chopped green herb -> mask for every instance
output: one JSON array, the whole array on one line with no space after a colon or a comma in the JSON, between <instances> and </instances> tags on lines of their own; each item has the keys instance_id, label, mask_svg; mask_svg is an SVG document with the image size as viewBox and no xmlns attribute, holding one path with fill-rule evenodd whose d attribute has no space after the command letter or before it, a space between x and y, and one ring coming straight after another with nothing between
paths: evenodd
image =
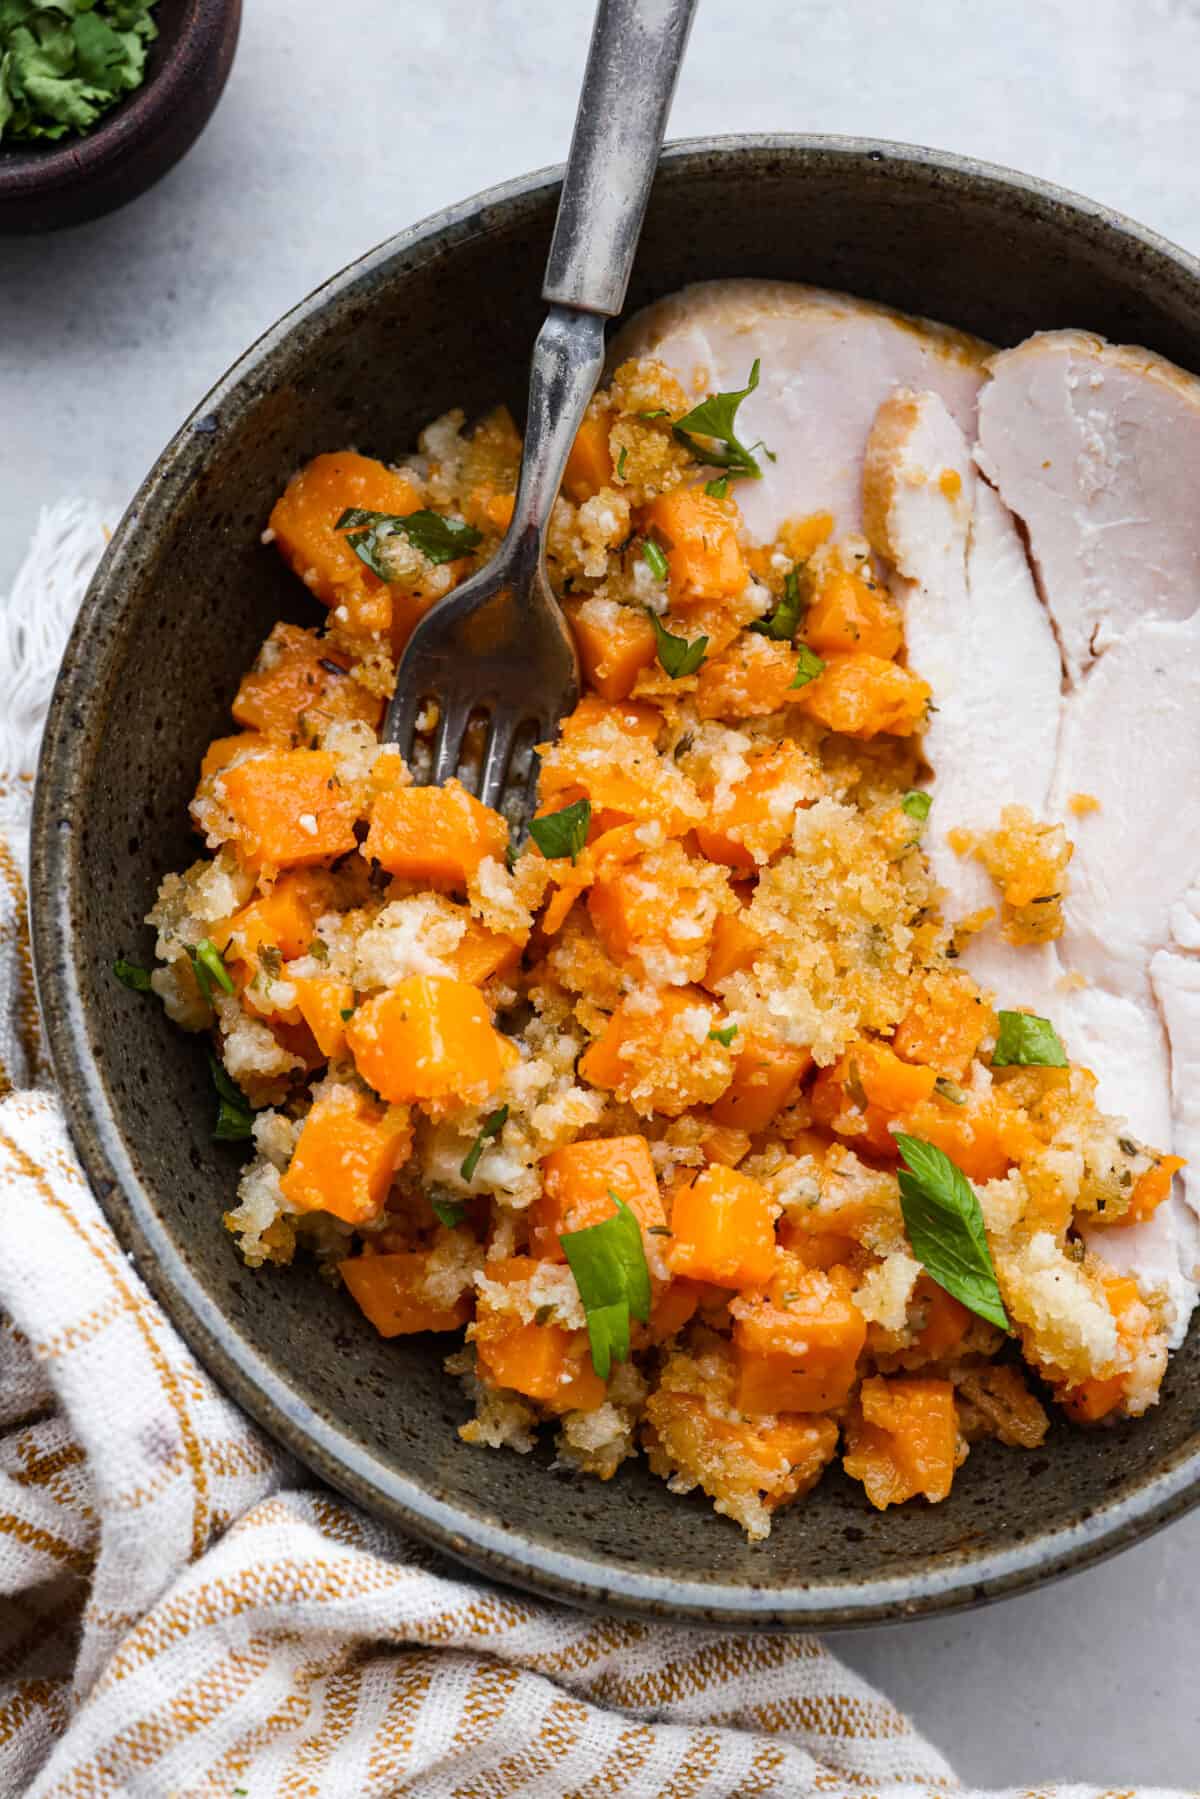
<instances>
[{"instance_id":1,"label":"chopped green herb","mask_svg":"<svg viewBox=\"0 0 1200 1799\"><path fill-rule=\"evenodd\" d=\"M906 791L901 801L901 807L907 816L919 822L923 822L928 818L932 803L932 797L928 792L914 789Z\"/></svg>"},{"instance_id":2,"label":"chopped green herb","mask_svg":"<svg viewBox=\"0 0 1200 1799\"><path fill-rule=\"evenodd\" d=\"M253 1112L245 1096L215 1056L209 1055L209 1063L212 1080L218 1096L218 1112L213 1134L216 1140L239 1141L251 1138L253 1127Z\"/></svg>"},{"instance_id":3,"label":"chopped green herb","mask_svg":"<svg viewBox=\"0 0 1200 1799\"><path fill-rule=\"evenodd\" d=\"M113 971L117 979L126 987L137 992L151 992L151 972L141 965L121 958L113 963Z\"/></svg>"},{"instance_id":4,"label":"chopped green herb","mask_svg":"<svg viewBox=\"0 0 1200 1799\"><path fill-rule=\"evenodd\" d=\"M546 1303L536 1309L533 1322L539 1326L543 1326L550 1322L554 1315L555 1309L554 1304Z\"/></svg>"},{"instance_id":5,"label":"chopped green herb","mask_svg":"<svg viewBox=\"0 0 1200 1799\"><path fill-rule=\"evenodd\" d=\"M189 952L194 973L204 999L211 1004L214 986L218 987L229 995L233 995L236 990L220 952L210 939L206 938L199 941L193 950Z\"/></svg>"},{"instance_id":6,"label":"chopped green herb","mask_svg":"<svg viewBox=\"0 0 1200 1799\"><path fill-rule=\"evenodd\" d=\"M591 815L591 805L587 799L581 799L558 811L529 821L529 833L545 858L550 859L569 857L573 865L586 844Z\"/></svg>"},{"instance_id":7,"label":"chopped green herb","mask_svg":"<svg viewBox=\"0 0 1200 1799\"><path fill-rule=\"evenodd\" d=\"M71 132L86 133L112 106L143 83L148 46L159 33L151 14L156 0L51 0L2 0L0 7L0 136L5 142L55 140Z\"/></svg>"},{"instance_id":8,"label":"chopped green herb","mask_svg":"<svg viewBox=\"0 0 1200 1799\"><path fill-rule=\"evenodd\" d=\"M505 845L505 861L508 871L512 872L518 857L518 849L511 840Z\"/></svg>"},{"instance_id":9,"label":"chopped green herb","mask_svg":"<svg viewBox=\"0 0 1200 1799\"><path fill-rule=\"evenodd\" d=\"M627 1360L630 1353L630 1317L648 1321L651 1302L651 1287L639 1223L629 1206L610 1190L616 1209L615 1214L595 1225L559 1236L585 1310L594 1370L601 1379L607 1379L613 1361Z\"/></svg>"},{"instance_id":10,"label":"chopped green herb","mask_svg":"<svg viewBox=\"0 0 1200 1799\"><path fill-rule=\"evenodd\" d=\"M658 659L665 672L673 679L678 679L695 673L704 661L709 640L706 634L694 640L668 632L654 613L650 617L654 627Z\"/></svg>"},{"instance_id":11,"label":"chopped green herb","mask_svg":"<svg viewBox=\"0 0 1200 1799\"><path fill-rule=\"evenodd\" d=\"M263 971L272 979L278 978L282 970L283 964L282 953L276 945L265 944L260 946L257 953L260 965Z\"/></svg>"},{"instance_id":12,"label":"chopped green herb","mask_svg":"<svg viewBox=\"0 0 1200 1799\"><path fill-rule=\"evenodd\" d=\"M792 642L805 606L800 591L799 567L793 567L785 577L783 596L773 610L766 616L751 623L750 630L775 640Z\"/></svg>"},{"instance_id":13,"label":"chopped green herb","mask_svg":"<svg viewBox=\"0 0 1200 1799\"><path fill-rule=\"evenodd\" d=\"M657 408L650 410L640 411L637 416L643 420L650 421L671 416L666 408Z\"/></svg>"},{"instance_id":14,"label":"chopped green herb","mask_svg":"<svg viewBox=\"0 0 1200 1799\"><path fill-rule=\"evenodd\" d=\"M722 475L706 483L704 490L709 497L720 499L727 497L729 486L729 475Z\"/></svg>"},{"instance_id":15,"label":"chopped green herb","mask_svg":"<svg viewBox=\"0 0 1200 1799\"><path fill-rule=\"evenodd\" d=\"M914 1254L935 1282L972 1311L1007 1331L1010 1325L996 1278L979 1201L969 1181L945 1153L929 1142L896 1132L896 1141L905 1164L898 1175L905 1228Z\"/></svg>"},{"instance_id":16,"label":"chopped green herb","mask_svg":"<svg viewBox=\"0 0 1200 1799\"><path fill-rule=\"evenodd\" d=\"M343 1021L347 1021L354 1016L355 1006L340 1009L340 1016Z\"/></svg>"},{"instance_id":17,"label":"chopped green herb","mask_svg":"<svg viewBox=\"0 0 1200 1799\"><path fill-rule=\"evenodd\" d=\"M1066 1067L1069 1060L1051 1022L1042 1017L1021 1012L1001 1010L998 1014L999 1032L991 1064L996 1067L1015 1066L1037 1066Z\"/></svg>"},{"instance_id":18,"label":"chopped green herb","mask_svg":"<svg viewBox=\"0 0 1200 1799\"><path fill-rule=\"evenodd\" d=\"M473 1179L479 1162L488 1142L499 1136L508 1117L509 1106L505 1104L486 1116L471 1147L461 1165L460 1172L463 1180L469 1182Z\"/></svg>"},{"instance_id":19,"label":"chopped green herb","mask_svg":"<svg viewBox=\"0 0 1200 1799\"><path fill-rule=\"evenodd\" d=\"M759 385L760 360L755 358L747 386L739 391L709 395L701 404L675 423L673 428L675 436L709 465L727 469L734 475L761 478L762 471L753 454L754 449L761 448L773 460L765 446L755 445L748 448L739 441L735 431L736 415L741 402ZM711 440L704 443L697 442L697 438Z\"/></svg>"},{"instance_id":20,"label":"chopped green herb","mask_svg":"<svg viewBox=\"0 0 1200 1799\"><path fill-rule=\"evenodd\" d=\"M389 535L402 534L432 564L441 565L475 549L482 541L481 533L464 520L446 517L427 509L407 515L394 515L357 508L348 508L339 516L335 529L349 531L346 540L363 563L385 582L391 578L387 564L387 542Z\"/></svg>"},{"instance_id":21,"label":"chopped green herb","mask_svg":"<svg viewBox=\"0 0 1200 1799\"><path fill-rule=\"evenodd\" d=\"M967 1095L957 1083L945 1077L940 1077L935 1081L934 1090L939 1097L956 1106L964 1106L967 1102Z\"/></svg>"},{"instance_id":22,"label":"chopped green herb","mask_svg":"<svg viewBox=\"0 0 1200 1799\"><path fill-rule=\"evenodd\" d=\"M730 1046L739 1028L735 1023L725 1027L711 1029L708 1033L709 1040L715 1041L726 1047Z\"/></svg>"},{"instance_id":23,"label":"chopped green herb","mask_svg":"<svg viewBox=\"0 0 1200 1799\"><path fill-rule=\"evenodd\" d=\"M322 963L327 963L329 958L329 947L320 937L313 939L308 946L307 954Z\"/></svg>"},{"instance_id":24,"label":"chopped green herb","mask_svg":"<svg viewBox=\"0 0 1200 1799\"><path fill-rule=\"evenodd\" d=\"M802 687L820 676L825 671L826 663L806 645L799 646L796 674L789 686L793 689Z\"/></svg>"},{"instance_id":25,"label":"chopped green herb","mask_svg":"<svg viewBox=\"0 0 1200 1799\"><path fill-rule=\"evenodd\" d=\"M627 460L628 452L626 447L622 446L619 453L616 465L616 475L619 480L624 481L625 475L625 468Z\"/></svg>"},{"instance_id":26,"label":"chopped green herb","mask_svg":"<svg viewBox=\"0 0 1200 1799\"><path fill-rule=\"evenodd\" d=\"M655 1225L647 1227L647 1234L657 1235L664 1237L671 1237L673 1234L669 1227L662 1225Z\"/></svg>"},{"instance_id":27,"label":"chopped green herb","mask_svg":"<svg viewBox=\"0 0 1200 1799\"><path fill-rule=\"evenodd\" d=\"M642 543L641 550L642 558L650 569L655 579L661 583L666 582L669 576L669 564L666 554L659 544L652 539L646 538Z\"/></svg>"},{"instance_id":28,"label":"chopped green herb","mask_svg":"<svg viewBox=\"0 0 1200 1799\"><path fill-rule=\"evenodd\" d=\"M433 1212L440 1223L448 1229L456 1229L462 1222L466 1211L465 1203L446 1196L439 1196L430 1195L430 1201Z\"/></svg>"}]
</instances>

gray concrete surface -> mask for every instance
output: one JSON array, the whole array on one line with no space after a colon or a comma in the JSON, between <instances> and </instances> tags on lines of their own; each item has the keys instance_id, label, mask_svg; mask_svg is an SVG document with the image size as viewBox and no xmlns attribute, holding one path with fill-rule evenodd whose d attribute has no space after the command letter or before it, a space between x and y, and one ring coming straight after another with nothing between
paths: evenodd
<instances>
[{"instance_id":1,"label":"gray concrete surface","mask_svg":"<svg viewBox=\"0 0 1200 1799\"><path fill-rule=\"evenodd\" d=\"M69 494L93 494L118 510L176 423L252 337L330 272L393 231L488 184L562 157L592 11L587 0L440 0L422 7L395 0L251 0L231 85L204 139L155 191L113 218L44 241L0 242L0 593L18 564L38 503ZM766 128L865 133L936 145L1022 167L1111 203L1194 249L1200 249L1200 7L1195 0L1024 0L966 7L953 0L751 0L705 0L673 115L672 136ZM968 1780L999 1787L1059 1778L1113 1785L1200 1783L1197 1592L1200 1517L1098 1569L1034 1595L954 1619L840 1636L834 1647L918 1719Z\"/></svg>"}]
</instances>

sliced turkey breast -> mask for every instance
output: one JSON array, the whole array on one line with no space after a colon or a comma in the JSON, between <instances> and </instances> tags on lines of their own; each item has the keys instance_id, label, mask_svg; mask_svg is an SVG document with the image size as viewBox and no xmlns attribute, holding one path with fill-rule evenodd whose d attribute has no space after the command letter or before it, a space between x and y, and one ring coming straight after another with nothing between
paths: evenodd
<instances>
[{"instance_id":1,"label":"sliced turkey breast","mask_svg":"<svg viewBox=\"0 0 1200 1799\"><path fill-rule=\"evenodd\" d=\"M926 848L950 918L957 921L996 903L995 890L979 862L956 855L946 839L949 829L990 830L1004 804L1022 804L1043 815L1054 771L1060 704L1060 659L1050 625L1034 586L1022 544L1010 514L986 483L976 478L966 437L937 393L899 390L881 404L870 434L864 462L863 518L872 545L896 570L892 585L904 606L908 661L932 685L935 705L922 744L934 776L935 803L926 832ZM992 929L969 940L963 960L981 985L1058 1021L1066 1017L1061 965L1052 947L1015 948Z\"/></svg>"},{"instance_id":2,"label":"sliced turkey breast","mask_svg":"<svg viewBox=\"0 0 1200 1799\"><path fill-rule=\"evenodd\" d=\"M760 384L739 408L738 435L748 445L761 439L777 460L760 457L764 479L739 481L736 494L749 530L762 541L771 541L784 519L826 510L834 515L836 537L861 529L862 454L877 407L898 386L930 389L939 394L964 431L974 432L976 397L989 347L963 334L846 295L786 282L740 279L696 284L651 305L633 318L616 339L609 360L619 362L630 356L654 356L670 368L697 403L708 393L744 389L754 360L760 360Z\"/></svg>"},{"instance_id":3,"label":"sliced turkey breast","mask_svg":"<svg viewBox=\"0 0 1200 1799\"><path fill-rule=\"evenodd\" d=\"M979 407L978 464L1028 530L1034 560L1060 639L1068 672L1073 680L1136 618L1186 619L1200 602L1200 512L1195 499L1196 469L1200 460L1200 381L1145 350L1113 345L1081 331L1044 332L994 358Z\"/></svg>"}]
</instances>

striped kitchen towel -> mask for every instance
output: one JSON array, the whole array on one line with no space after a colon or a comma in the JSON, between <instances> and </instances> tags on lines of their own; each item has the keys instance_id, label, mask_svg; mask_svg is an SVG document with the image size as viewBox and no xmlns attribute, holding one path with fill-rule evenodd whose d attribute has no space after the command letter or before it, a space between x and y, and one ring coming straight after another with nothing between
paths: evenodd
<instances>
[{"instance_id":1,"label":"striped kitchen towel","mask_svg":"<svg viewBox=\"0 0 1200 1799\"><path fill-rule=\"evenodd\" d=\"M95 510L71 504L48 513L0 626L0 1370L0 1794L46 1799L374 1796L730 1799L735 1795L962 1795L946 1762L903 1717L810 1637L732 1636L596 1618L487 1587L319 1487L223 1397L173 1331L120 1249L78 1169L46 1068L31 980L22 872L35 748L61 643L103 539Z\"/></svg>"}]
</instances>

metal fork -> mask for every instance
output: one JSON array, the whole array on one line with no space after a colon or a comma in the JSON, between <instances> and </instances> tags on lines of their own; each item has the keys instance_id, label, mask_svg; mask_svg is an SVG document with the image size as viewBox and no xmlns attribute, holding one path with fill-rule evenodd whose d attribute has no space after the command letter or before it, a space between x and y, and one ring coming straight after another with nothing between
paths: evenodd
<instances>
[{"instance_id":1,"label":"metal fork","mask_svg":"<svg viewBox=\"0 0 1200 1799\"><path fill-rule=\"evenodd\" d=\"M425 614L403 653L382 736L411 762L418 721L430 700L439 708L427 782L440 785L458 771L468 722L482 712L489 719L478 796L493 807L503 795L515 742L528 733L531 743L548 738L579 697L578 661L570 629L551 590L545 564L545 532L572 443L603 368L605 320L621 311L696 0L599 0L543 289L551 310L534 344L523 455L511 526L492 561ZM533 810L537 764L534 756L519 805L510 808L512 822L521 827Z\"/></svg>"}]
</instances>

